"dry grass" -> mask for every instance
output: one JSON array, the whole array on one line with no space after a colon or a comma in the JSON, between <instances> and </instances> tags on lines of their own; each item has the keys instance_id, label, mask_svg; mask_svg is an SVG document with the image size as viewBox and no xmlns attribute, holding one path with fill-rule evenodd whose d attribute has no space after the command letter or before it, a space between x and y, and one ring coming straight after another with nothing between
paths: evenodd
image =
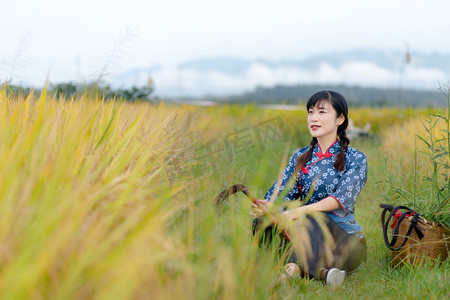
<instances>
[{"instance_id":1,"label":"dry grass","mask_svg":"<svg viewBox=\"0 0 450 300\"><path fill-rule=\"evenodd\" d=\"M402 278L410 285L421 287L422 278L415 273L395 274L383 263L388 254L381 241L376 207L379 188L374 183L385 170L374 158L382 156L373 141L362 145L369 158L370 181L361 196L357 217L366 229L369 242L369 260L366 268L349 278L337 292L316 281L299 280L285 284L278 283L278 272L283 263L275 259L276 251L262 251L251 237L248 212L249 206L240 197L234 197L221 215L212 204L218 192L227 184L244 183L261 197L284 166L283 157L309 142L304 112L283 112L260 109L253 106L229 106L209 108L131 103L90 98L56 99L50 95L11 98L3 89L0 95L0 294L2 299L204 299L297 298L300 292L304 298L331 297L338 292L345 296L365 295L369 298L383 296L386 290L396 291L396 284L379 285L380 280L392 279L394 283ZM289 138L289 143L277 135L267 139L264 150L254 145L250 153L243 152L233 157L218 156L216 169L211 169L207 157L198 158L201 148L212 139L221 141L237 129L248 134L255 125L280 116ZM402 122L396 110L379 113L362 109L353 113L355 124L362 127L372 115L378 131L383 125L383 113L389 125ZM436 280L428 290L446 294L444 280ZM422 110L407 112L405 118L423 114ZM449 274L438 270L423 273L425 277L435 274Z\"/></svg>"},{"instance_id":2,"label":"dry grass","mask_svg":"<svg viewBox=\"0 0 450 300\"><path fill-rule=\"evenodd\" d=\"M148 272L162 267L166 260L183 254L162 229L172 215L186 206L182 205L165 205L170 198L175 204L184 186L170 186L163 166L173 152L179 151L175 136L169 132L176 132L175 115L163 106L155 108L142 104L86 99L58 100L44 94L39 98L34 95L13 99L3 90L0 94L0 170L0 293L3 299L36 298L97 298L101 299L126 298L135 294L141 284L145 284L155 295L168 293L160 284L163 279L155 272Z\"/></svg>"}]
</instances>

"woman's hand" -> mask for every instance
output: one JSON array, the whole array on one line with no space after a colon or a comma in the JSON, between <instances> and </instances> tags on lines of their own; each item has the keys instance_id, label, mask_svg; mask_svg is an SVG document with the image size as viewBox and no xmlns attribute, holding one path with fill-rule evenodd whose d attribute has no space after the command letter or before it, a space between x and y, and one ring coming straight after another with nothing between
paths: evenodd
<instances>
[{"instance_id":1,"label":"woman's hand","mask_svg":"<svg viewBox=\"0 0 450 300\"><path fill-rule=\"evenodd\" d=\"M300 207L294 208L286 211L282 213L282 216L288 220L289 221L293 221L297 219L301 215L305 212L307 211L308 207L306 206L302 206Z\"/></svg>"},{"instance_id":2,"label":"woman's hand","mask_svg":"<svg viewBox=\"0 0 450 300\"><path fill-rule=\"evenodd\" d=\"M270 210L270 208L273 204L272 202L263 200L259 200L259 205L252 203L250 214L255 217L258 217L264 215L265 213L266 212Z\"/></svg>"},{"instance_id":3,"label":"woman's hand","mask_svg":"<svg viewBox=\"0 0 450 300\"><path fill-rule=\"evenodd\" d=\"M296 215L294 214L293 209L289 210L286 210L286 211L282 213L282 216L288 221L292 221L296 219Z\"/></svg>"},{"instance_id":4,"label":"woman's hand","mask_svg":"<svg viewBox=\"0 0 450 300\"><path fill-rule=\"evenodd\" d=\"M297 216L295 212L295 209L290 209L292 210L286 210L286 211L282 213L282 216L288 221L293 221L295 220Z\"/></svg>"}]
</instances>

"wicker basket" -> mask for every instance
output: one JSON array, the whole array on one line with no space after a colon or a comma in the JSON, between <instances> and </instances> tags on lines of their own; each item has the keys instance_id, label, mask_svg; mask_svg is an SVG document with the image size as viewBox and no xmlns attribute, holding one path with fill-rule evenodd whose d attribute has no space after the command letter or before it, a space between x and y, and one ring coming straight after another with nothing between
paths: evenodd
<instances>
[{"instance_id":1,"label":"wicker basket","mask_svg":"<svg viewBox=\"0 0 450 300\"><path fill-rule=\"evenodd\" d=\"M440 260L441 261L445 260L449 257L450 241L450 231L438 224L426 220L416 212L405 206L395 206L387 204L380 204L380 208L384 209L381 215L381 222L383 231L383 235L386 246L391 250L391 265L396 266L400 264L409 263L413 265L417 265L427 260L432 261ZM392 228L391 240L388 236L388 225ZM390 213L386 220L386 212Z\"/></svg>"},{"instance_id":2,"label":"wicker basket","mask_svg":"<svg viewBox=\"0 0 450 300\"><path fill-rule=\"evenodd\" d=\"M417 265L427 260L435 261L437 259L444 260L448 258L450 246L450 232L435 222L428 222L423 218L419 218L417 224L417 225L424 235L422 239L419 238L415 230L412 231L410 236L406 243L400 250L391 252L391 265L394 266L405 263L409 263L413 265ZM398 238L393 247L395 248L399 247L405 236L411 224L412 217L405 217L399 226Z\"/></svg>"}]
</instances>

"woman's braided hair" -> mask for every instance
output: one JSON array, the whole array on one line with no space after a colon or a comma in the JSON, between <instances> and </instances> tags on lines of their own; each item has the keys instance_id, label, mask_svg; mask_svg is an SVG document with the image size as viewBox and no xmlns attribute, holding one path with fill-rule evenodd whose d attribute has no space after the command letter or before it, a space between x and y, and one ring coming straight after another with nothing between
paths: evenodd
<instances>
[{"instance_id":1,"label":"woman's braided hair","mask_svg":"<svg viewBox=\"0 0 450 300\"><path fill-rule=\"evenodd\" d=\"M311 107L318 105L324 101L330 102L337 114L336 119L342 114L345 118L344 122L339 126L337 132L338 138L340 142L341 148L341 152L337 156L335 161L334 166L338 171L343 171L346 163L345 156L348 146L350 142L346 134L346 130L348 125L348 106L346 101L344 97L340 94L336 92L330 91L320 91L311 96L307 103L306 108L308 112ZM297 158L297 169L300 170L307 162L311 160L312 153L314 149L318 142L317 138L313 137L310 143L309 149L303 154Z\"/></svg>"}]
</instances>

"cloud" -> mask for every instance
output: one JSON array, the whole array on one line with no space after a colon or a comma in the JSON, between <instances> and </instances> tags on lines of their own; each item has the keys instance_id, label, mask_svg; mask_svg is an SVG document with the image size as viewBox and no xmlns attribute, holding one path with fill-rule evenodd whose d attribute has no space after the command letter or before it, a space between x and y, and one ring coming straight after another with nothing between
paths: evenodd
<instances>
[{"instance_id":1,"label":"cloud","mask_svg":"<svg viewBox=\"0 0 450 300\"><path fill-rule=\"evenodd\" d=\"M278 85L317 84L337 84L356 85L368 87L396 88L401 83L404 88L435 89L438 81L447 82L450 75L436 68L430 68L406 66L401 77L400 70L388 69L367 61L349 61L336 66L325 62L319 63L317 67L313 69L285 65L273 66L258 62L251 63L248 68L237 74L232 74L215 70L203 71L199 70L179 68L175 66L163 66L158 70L150 75L155 83L155 93L161 96L168 96L172 97L181 96L227 95L240 93L254 89L258 86L271 87ZM139 83L135 80L134 84L146 83L149 73L145 76L140 76Z\"/></svg>"}]
</instances>

